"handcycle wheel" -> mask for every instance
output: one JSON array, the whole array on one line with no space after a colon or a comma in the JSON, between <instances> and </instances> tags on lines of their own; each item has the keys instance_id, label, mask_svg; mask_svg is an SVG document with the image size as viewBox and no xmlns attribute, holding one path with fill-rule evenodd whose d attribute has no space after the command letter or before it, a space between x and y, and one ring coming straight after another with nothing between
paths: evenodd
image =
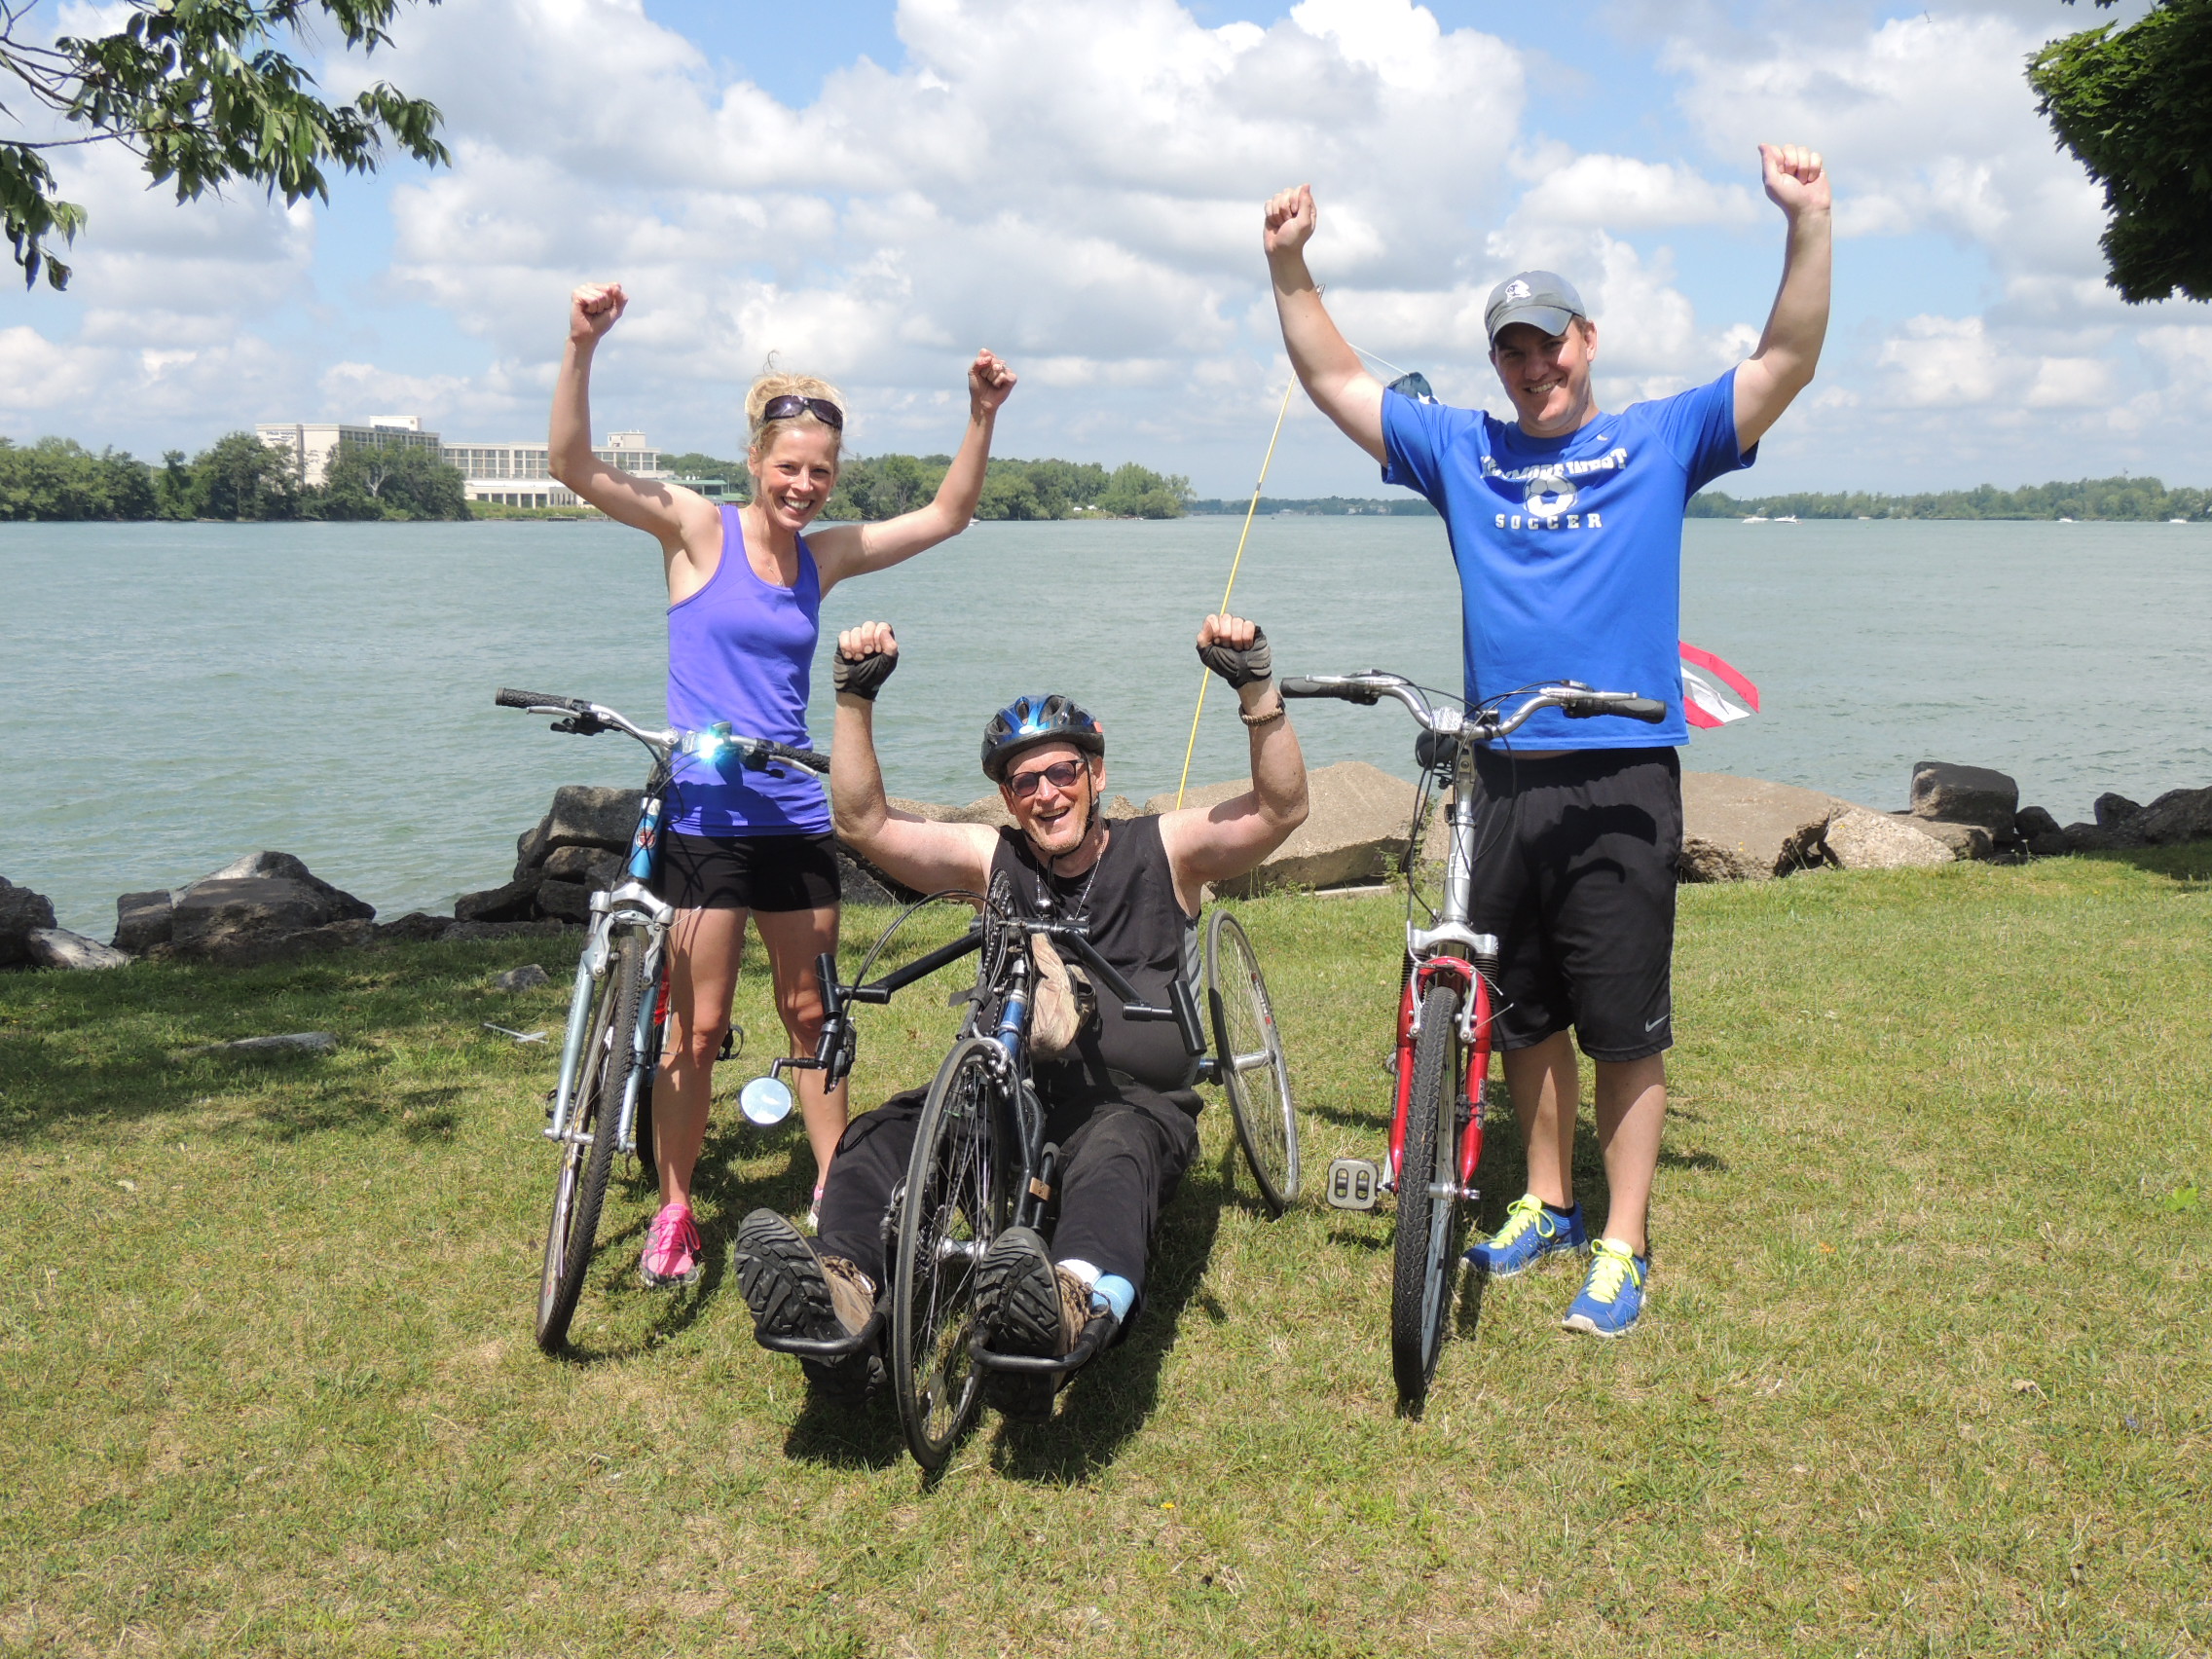
<instances>
[{"instance_id":1,"label":"handcycle wheel","mask_svg":"<svg viewBox=\"0 0 2212 1659\"><path fill-rule=\"evenodd\" d=\"M1205 982L1218 1079L1227 1094L1246 1160L1271 1212L1278 1216L1296 1200L1301 1175L1298 1125L1282 1044L1261 970L1245 931L1228 910L1216 908L1209 922L1205 965Z\"/></svg>"},{"instance_id":2,"label":"handcycle wheel","mask_svg":"<svg viewBox=\"0 0 2212 1659\"><path fill-rule=\"evenodd\" d=\"M977 1270L1007 1220L1011 1197L1003 1188L1010 1177L1000 1138L1006 1120L1002 1051L990 1037L971 1037L958 1044L943 1062L927 1094L907 1172L896 1244L891 1315L892 1379L903 1429L915 1459L928 1471L940 1469L978 1411L980 1374L968 1346L974 1331Z\"/></svg>"},{"instance_id":3,"label":"handcycle wheel","mask_svg":"<svg viewBox=\"0 0 2212 1659\"><path fill-rule=\"evenodd\" d=\"M1467 1072L1458 1025L1462 994L1456 986L1436 984L1422 998L1397 1191L1391 1325L1392 1365L1401 1406L1418 1411L1429 1387L1452 1312L1463 1227L1459 1199L1459 1150L1469 1109L1462 1085Z\"/></svg>"},{"instance_id":4,"label":"handcycle wheel","mask_svg":"<svg viewBox=\"0 0 2212 1659\"><path fill-rule=\"evenodd\" d=\"M634 1039L644 991L643 947L635 934L621 938L607 973L594 987L571 1110L571 1130L588 1129L588 1139L573 1132L564 1144L542 1264L535 1334L538 1346L551 1355L564 1346L591 1258L619 1132L622 1098L635 1057Z\"/></svg>"}]
</instances>

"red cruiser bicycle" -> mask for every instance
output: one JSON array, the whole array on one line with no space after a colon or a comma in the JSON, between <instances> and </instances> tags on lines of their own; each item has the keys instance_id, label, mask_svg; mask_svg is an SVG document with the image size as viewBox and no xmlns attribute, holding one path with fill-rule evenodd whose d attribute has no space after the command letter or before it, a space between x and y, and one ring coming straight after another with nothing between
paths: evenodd
<instances>
[{"instance_id":1,"label":"red cruiser bicycle","mask_svg":"<svg viewBox=\"0 0 2212 1659\"><path fill-rule=\"evenodd\" d=\"M1396 1214L1391 1318L1392 1365L1402 1410L1419 1413L1432 1380L1452 1312L1464 1231L1464 1208L1480 1198L1473 1182L1482 1152L1481 1097L1489 1072L1498 940L1470 925L1472 879L1477 856L1475 762L1479 750L1506 738L1543 709L1558 708L1569 718L1621 717L1655 723L1666 719L1666 704L1629 692L1599 691L1571 682L1530 686L1469 709L1442 693L1432 695L1400 675L1370 671L1347 676L1292 677L1280 682L1284 697L1331 697L1368 706L1388 698L1403 704L1422 728L1415 753L1423 775L1414 824L1418 835L1431 786L1448 790L1444 896L1421 927L1409 902L1405 974L1394 1054L1395 1103L1386 1162L1343 1157L1332 1162L1323 1196L1334 1208L1373 1211L1383 1193L1394 1194Z\"/></svg>"}]
</instances>

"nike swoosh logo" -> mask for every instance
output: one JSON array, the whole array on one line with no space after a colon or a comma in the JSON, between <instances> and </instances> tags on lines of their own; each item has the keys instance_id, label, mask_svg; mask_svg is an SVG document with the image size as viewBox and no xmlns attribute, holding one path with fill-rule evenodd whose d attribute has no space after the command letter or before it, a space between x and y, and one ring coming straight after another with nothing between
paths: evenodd
<instances>
[{"instance_id":1,"label":"nike swoosh logo","mask_svg":"<svg viewBox=\"0 0 2212 1659\"><path fill-rule=\"evenodd\" d=\"M1666 1021L1672 1016L1668 1013L1663 1014L1645 1024L1644 1028L1647 1033Z\"/></svg>"}]
</instances>

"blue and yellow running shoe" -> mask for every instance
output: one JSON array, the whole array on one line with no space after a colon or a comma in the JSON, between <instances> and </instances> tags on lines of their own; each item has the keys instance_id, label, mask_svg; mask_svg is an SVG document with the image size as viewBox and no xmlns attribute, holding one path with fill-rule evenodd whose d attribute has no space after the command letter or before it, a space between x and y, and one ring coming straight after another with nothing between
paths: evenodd
<instances>
[{"instance_id":1,"label":"blue and yellow running shoe","mask_svg":"<svg viewBox=\"0 0 2212 1659\"><path fill-rule=\"evenodd\" d=\"M1508 1278L1523 1272L1549 1255L1583 1249L1587 1241L1579 1203L1562 1216L1547 1209L1533 1194L1525 1194L1510 1204L1503 1224L1492 1237L1469 1248L1465 1253L1466 1262L1497 1278Z\"/></svg>"},{"instance_id":2,"label":"blue and yellow running shoe","mask_svg":"<svg viewBox=\"0 0 2212 1659\"><path fill-rule=\"evenodd\" d=\"M1648 1271L1648 1257L1639 1257L1612 1239L1601 1236L1592 1246L1591 1260L1584 1285L1563 1320L1565 1328L1607 1338L1623 1336L1636 1324L1641 1309Z\"/></svg>"}]
</instances>

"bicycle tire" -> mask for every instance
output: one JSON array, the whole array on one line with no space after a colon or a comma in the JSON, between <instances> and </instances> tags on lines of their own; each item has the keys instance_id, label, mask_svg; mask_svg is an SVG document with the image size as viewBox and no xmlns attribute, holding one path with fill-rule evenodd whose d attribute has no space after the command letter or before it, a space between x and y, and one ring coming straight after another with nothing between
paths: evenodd
<instances>
[{"instance_id":1,"label":"bicycle tire","mask_svg":"<svg viewBox=\"0 0 2212 1659\"><path fill-rule=\"evenodd\" d=\"M990 1037L970 1037L957 1044L940 1066L925 1100L899 1215L890 1329L894 1389L903 1430L916 1461L927 1471L940 1470L980 1409L980 1372L970 1352L977 1266L1007 1221L1011 1199L1001 1139L1006 1119L1002 1051Z\"/></svg>"},{"instance_id":2,"label":"bicycle tire","mask_svg":"<svg viewBox=\"0 0 2212 1659\"><path fill-rule=\"evenodd\" d=\"M590 1125L588 1139L572 1136L565 1143L542 1263L535 1338L544 1353L557 1354L565 1346L594 1248L607 1187L618 1141L622 1098L635 1059L635 1033L644 991L643 945L635 934L621 937L606 975L595 984L571 1121Z\"/></svg>"},{"instance_id":3,"label":"bicycle tire","mask_svg":"<svg viewBox=\"0 0 2212 1659\"><path fill-rule=\"evenodd\" d=\"M1462 1127L1462 1048L1458 1026L1461 993L1455 985L1436 984L1422 998L1397 1195L1391 1319L1391 1363L1402 1408L1418 1413L1431 1382L1453 1309L1462 1227L1457 1155Z\"/></svg>"},{"instance_id":4,"label":"bicycle tire","mask_svg":"<svg viewBox=\"0 0 2212 1659\"><path fill-rule=\"evenodd\" d=\"M1272 1216L1279 1216L1296 1200L1301 1178L1298 1124L1283 1047L1262 973L1245 931L1228 910L1216 908L1209 922L1205 965L1205 983L1214 1043L1216 1074L1228 1098L1246 1161Z\"/></svg>"}]
</instances>

